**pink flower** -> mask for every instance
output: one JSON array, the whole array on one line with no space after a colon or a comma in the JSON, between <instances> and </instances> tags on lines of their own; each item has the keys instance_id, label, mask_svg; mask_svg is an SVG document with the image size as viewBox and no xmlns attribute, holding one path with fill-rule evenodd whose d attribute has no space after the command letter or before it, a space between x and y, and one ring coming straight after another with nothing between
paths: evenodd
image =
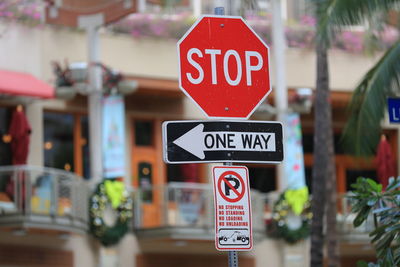
<instances>
[{"instance_id":1,"label":"pink flower","mask_svg":"<svg viewBox=\"0 0 400 267\"><path fill-rule=\"evenodd\" d=\"M392 44L398 40L399 38L399 32L395 27L389 26L385 26L383 31L379 34L382 41L387 44Z\"/></svg>"},{"instance_id":2,"label":"pink flower","mask_svg":"<svg viewBox=\"0 0 400 267\"><path fill-rule=\"evenodd\" d=\"M40 12L36 12L33 14L33 18L36 19L40 19L41 17L41 13Z\"/></svg>"},{"instance_id":3,"label":"pink flower","mask_svg":"<svg viewBox=\"0 0 400 267\"><path fill-rule=\"evenodd\" d=\"M4 17L12 18L14 15L14 13L10 11L7 11L3 12L3 14Z\"/></svg>"},{"instance_id":4,"label":"pink flower","mask_svg":"<svg viewBox=\"0 0 400 267\"><path fill-rule=\"evenodd\" d=\"M304 15L301 19L301 21L300 19L301 24L308 26L315 26L316 24L316 19L313 17L309 15Z\"/></svg>"},{"instance_id":5,"label":"pink flower","mask_svg":"<svg viewBox=\"0 0 400 267\"><path fill-rule=\"evenodd\" d=\"M359 33L348 31L344 31L339 37L339 43L342 43L342 47L346 50L350 52L362 52L364 47L363 44L363 38L361 33Z\"/></svg>"},{"instance_id":6,"label":"pink flower","mask_svg":"<svg viewBox=\"0 0 400 267\"><path fill-rule=\"evenodd\" d=\"M131 33L132 36L137 38L141 36L141 35L140 31L136 30L132 30Z\"/></svg>"},{"instance_id":7,"label":"pink flower","mask_svg":"<svg viewBox=\"0 0 400 267\"><path fill-rule=\"evenodd\" d=\"M150 25L150 28L152 31L156 36L161 36L165 31L166 30L165 26L159 23L158 24L154 24Z\"/></svg>"}]
</instances>

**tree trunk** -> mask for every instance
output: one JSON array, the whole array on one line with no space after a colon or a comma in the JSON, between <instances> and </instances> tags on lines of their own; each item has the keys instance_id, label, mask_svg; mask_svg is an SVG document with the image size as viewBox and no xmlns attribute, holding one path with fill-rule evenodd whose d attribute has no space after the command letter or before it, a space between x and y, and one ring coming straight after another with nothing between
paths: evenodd
<instances>
[{"instance_id":1,"label":"tree trunk","mask_svg":"<svg viewBox=\"0 0 400 267\"><path fill-rule=\"evenodd\" d=\"M324 243L323 224L325 216L325 204L326 169L329 163L326 144L328 140L328 132L329 132L327 120L329 112L328 110L329 84L328 70L326 54L326 50L319 44L317 44L317 71L316 92L314 112L314 151L313 156L314 160L313 164L312 187L312 204L311 208L313 215L311 231L311 267L323 267L323 253Z\"/></svg>"},{"instance_id":2,"label":"tree trunk","mask_svg":"<svg viewBox=\"0 0 400 267\"><path fill-rule=\"evenodd\" d=\"M327 163L327 165L323 165L325 169L325 174L324 175L326 183L325 193L326 199L325 198L326 206L326 233L327 257L328 267L336 267L340 266L339 254L337 240L336 222L337 208L337 198L336 189L337 191L334 155L334 143L333 138L332 115L332 110L330 98L329 81L327 50L323 45L317 50L318 56L318 76L325 77L326 83L322 85L326 102L323 113L326 117L322 128L326 130L326 140L315 148L324 150Z\"/></svg>"},{"instance_id":3,"label":"tree trunk","mask_svg":"<svg viewBox=\"0 0 400 267\"><path fill-rule=\"evenodd\" d=\"M336 223L337 208L336 179L335 171L334 167L333 148L332 150L331 163L329 164L327 169L328 175L328 179L326 187L327 205L327 230L326 240L327 242L327 255L328 267L336 267L340 266L340 262L338 244L337 238ZM331 140L333 141L333 137Z\"/></svg>"},{"instance_id":4,"label":"tree trunk","mask_svg":"<svg viewBox=\"0 0 400 267\"><path fill-rule=\"evenodd\" d=\"M336 235L336 180L334 164L334 153L332 127L331 102L330 99L328 62L327 53L327 45L318 41L316 50L317 56L317 70L316 95L314 112L315 116L314 125L314 156L312 184L312 210L313 216L311 234L311 267L322 267L324 260L323 254L324 244L324 231L323 227L326 210L328 214L327 219L328 226L327 230L328 246L328 258L329 266L338 266L338 261Z\"/></svg>"}]
</instances>

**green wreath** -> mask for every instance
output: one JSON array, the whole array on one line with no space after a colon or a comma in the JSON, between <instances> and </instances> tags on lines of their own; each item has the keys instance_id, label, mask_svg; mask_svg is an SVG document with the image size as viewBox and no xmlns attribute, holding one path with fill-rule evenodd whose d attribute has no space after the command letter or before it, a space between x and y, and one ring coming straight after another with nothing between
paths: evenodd
<instances>
[{"instance_id":1,"label":"green wreath","mask_svg":"<svg viewBox=\"0 0 400 267\"><path fill-rule=\"evenodd\" d=\"M118 243L121 238L128 232L128 223L132 216L132 200L125 188L123 182L110 180L107 180L97 185L95 192L91 196L89 200L89 221L91 234L95 237L105 246L110 246ZM113 226L108 226L104 220L104 211L109 204L117 213L117 220Z\"/></svg>"},{"instance_id":2,"label":"green wreath","mask_svg":"<svg viewBox=\"0 0 400 267\"><path fill-rule=\"evenodd\" d=\"M287 243L293 244L308 237L310 234L310 225L312 214L310 211L310 203L308 200L305 202L301 211L298 215L293 212L293 209L285 197L285 193L282 193L278 200L274 205L272 213L272 219L268 225L267 223L267 232L271 237L284 239ZM294 228L290 223L290 219L298 220Z\"/></svg>"}]
</instances>

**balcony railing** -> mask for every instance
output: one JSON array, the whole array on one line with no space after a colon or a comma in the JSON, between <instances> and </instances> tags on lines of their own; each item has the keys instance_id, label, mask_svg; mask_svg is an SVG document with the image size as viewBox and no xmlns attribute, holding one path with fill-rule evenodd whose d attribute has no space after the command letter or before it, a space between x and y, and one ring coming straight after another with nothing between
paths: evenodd
<instances>
[{"instance_id":1,"label":"balcony railing","mask_svg":"<svg viewBox=\"0 0 400 267\"><path fill-rule=\"evenodd\" d=\"M88 227L88 188L83 179L71 173L56 169L20 165L0 167L0 227L6 227L10 229L27 229L31 228L44 229L51 229L59 231L85 233ZM178 238L188 238L212 240L214 236L214 214L213 193L211 185L207 184L173 182L162 186L156 186L145 188L138 188L132 191L132 195L134 202L134 216L132 227L138 235L155 236L159 237L164 234ZM351 212L351 202L344 194L338 197L338 209L337 220L338 232L342 240L369 240L368 235L374 228L372 216L358 228L353 228L353 221L356 215ZM251 196L253 231L255 237L263 237L265 233L265 222L270 218L273 205L278 196L276 193L266 194L253 190Z\"/></svg>"},{"instance_id":2,"label":"balcony railing","mask_svg":"<svg viewBox=\"0 0 400 267\"><path fill-rule=\"evenodd\" d=\"M145 232L147 236L151 235L158 236L164 234L178 238L214 239L214 214L213 193L211 185L207 184L171 182L163 186L136 189L133 193L134 204L135 203L133 228L139 236ZM257 191L251 191L252 204L253 233L263 234L265 232L264 217L264 197Z\"/></svg>"},{"instance_id":3,"label":"balcony railing","mask_svg":"<svg viewBox=\"0 0 400 267\"><path fill-rule=\"evenodd\" d=\"M133 196L135 205L134 211L135 213L133 225L134 230L140 235L145 233L146 237L151 236L159 236L164 234L181 238L197 238L214 239L214 208L212 187L208 184L186 183L177 183L173 182L163 186L137 189L133 192ZM338 200L337 229L341 240L346 240L369 241L368 235L373 229L373 218L368 218L368 220L358 228L354 228L353 221L356 215L351 212L351 201L344 195L339 195ZM266 222L272 219L272 214L273 206L279 197L279 193L262 194L254 189L251 194L253 233L259 237L265 236Z\"/></svg>"},{"instance_id":4,"label":"balcony railing","mask_svg":"<svg viewBox=\"0 0 400 267\"><path fill-rule=\"evenodd\" d=\"M337 208L337 232L341 241L356 241L369 242L369 233L374 230L374 226L373 217L371 216L360 226L356 228L352 225L356 215L355 213L351 212L352 204L348 196L350 193L346 194L338 195ZM264 200L265 209L264 217L266 221L270 221L272 218L272 212L274 203L278 200L280 193L274 192L266 194Z\"/></svg>"},{"instance_id":5,"label":"balcony railing","mask_svg":"<svg viewBox=\"0 0 400 267\"><path fill-rule=\"evenodd\" d=\"M87 230L88 212L88 190L86 185L82 178L71 173L62 170L22 165L17 166L8 166L0 167L0 227L5 227L13 229L47 229L65 232L75 232L82 233Z\"/></svg>"},{"instance_id":6,"label":"balcony railing","mask_svg":"<svg viewBox=\"0 0 400 267\"><path fill-rule=\"evenodd\" d=\"M351 212L352 205L351 201L348 197L350 193L338 196L338 200L337 229L342 239L356 241L354 240L365 241L370 241L368 234L374 230L374 221L373 216L369 216L363 224L356 228L353 226L353 222L357 214Z\"/></svg>"}]
</instances>

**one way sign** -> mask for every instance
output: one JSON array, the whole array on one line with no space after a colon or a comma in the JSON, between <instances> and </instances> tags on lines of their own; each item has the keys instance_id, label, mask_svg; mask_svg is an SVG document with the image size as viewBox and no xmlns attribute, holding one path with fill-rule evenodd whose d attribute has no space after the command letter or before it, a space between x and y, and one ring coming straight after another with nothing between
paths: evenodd
<instances>
[{"instance_id":1,"label":"one way sign","mask_svg":"<svg viewBox=\"0 0 400 267\"><path fill-rule=\"evenodd\" d=\"M280 163L283 159L282 124L278 122L257 121L170 121L163 123L163 137L164 159L165 163L191 163L214 162L238 162L261 163Z\"/></svg>"}]
</instances>

